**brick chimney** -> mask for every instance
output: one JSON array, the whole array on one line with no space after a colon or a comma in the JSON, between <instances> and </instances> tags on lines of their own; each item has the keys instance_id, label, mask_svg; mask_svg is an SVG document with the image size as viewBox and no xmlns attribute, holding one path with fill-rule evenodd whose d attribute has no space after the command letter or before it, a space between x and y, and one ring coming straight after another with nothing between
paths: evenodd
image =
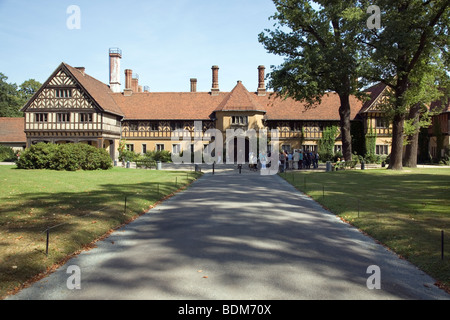
<instances>
[{"instance_id":1,"label":"brick chimney","mask_svg":"<svg viewBox=\"0 0 450 320\"><path fill-rule=\"evenodd\" d=\"M124 95L127 96L131 96L132 94L132 70L128 69L126 69L125 72L125 84Z\"/></svg>"},{"instance_id":2,"label":"brick chimney","mask_svg":"<svg viewBox=\"0 0 450 320\"><path fill-rule=\"evenodd\" d=\"M110 73L110 88L113 92L117 93L121 91L120 74L120 61L122 57L122 51L118 48L110 48L109 51Z\"/></svg>"},{"instance_id":3,"label":"brick chimney","mask_svg":"<svg viewBox=\"0 0 450 320\"><path fill-rule=\"evenodd\" d=\"M219 67L215 65L213 66L212 67L212 84L211 95L218 95L220 90L219 91L219 86L218 75Z\"/></svg>"},{"instance_id":4,"label":"brick chimney","mask_svg":"<svg viewBox=\"0 0 450 320\"><path fill-rule=\"evenodd\" d=\"M195 78L191 78L190 81L190 92L197 92L197 79Z\"/></svg>"},{"instance_id":5,"label":"brick chimney","mask_svg":"<svg viewBox=\"0 0 450 320\"><path fill-rule=\"evenodd\" d=\"M261 66L258 66L258 87L257 92L258 96L264 96L266 95L265 78L265 68L263 65L259 65Z\"/></svg>"},{"instance_id":6,"label":"brick chimney","mask_svg":"<svg viewBox=\"0 0 450 320\"><path fill-rule=\"evenodd\" d=\"M81 72L84 77L85 73L85 67L77 67L75 68Z\"/></svg>"},{"instance_id":7,"label":"brick chimney","mask_svg":"<svg viewBox=\"0 0 450 320\"><path fill-rule=\"evenodd\" d=\"M138 74L134 74L132 77L131 84L133 93L138 93L139 91L139 85L138 83L139 79L139 75Z\"/></svg>"}]
</instances>

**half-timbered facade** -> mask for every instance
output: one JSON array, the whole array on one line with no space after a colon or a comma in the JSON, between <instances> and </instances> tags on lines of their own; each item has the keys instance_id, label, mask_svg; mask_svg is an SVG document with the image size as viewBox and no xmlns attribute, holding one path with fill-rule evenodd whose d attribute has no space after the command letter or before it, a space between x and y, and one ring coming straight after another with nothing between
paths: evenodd
<instances>
[{"instance_id":1,"label":"half-timbered facade","mask_svg":"<svg viewBox=\"0 0 450 320\"><path fill-rule=\"evenodd\" d=\"M121 122L123 115L121 111L110 96L109 87L84 73L84 68L74 68L66 64L62 63L29 102L23 108L25 119L25 131L28 146L39 142L62 143L85 143L109 150L112 157L116 157L116 151L121 134Z\"/></svg>"}]
</instances>

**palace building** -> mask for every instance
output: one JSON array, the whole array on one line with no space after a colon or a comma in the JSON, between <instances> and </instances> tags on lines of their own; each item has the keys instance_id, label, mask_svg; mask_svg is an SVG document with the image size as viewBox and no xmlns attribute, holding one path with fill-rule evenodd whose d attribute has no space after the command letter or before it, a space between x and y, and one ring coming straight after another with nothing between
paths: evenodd
<instances>
[{"instance_id":1,"label":"palace building","mask_svg":"<svg viewBox=\"0 0 450 320\"><path fill-rule=\"evenodd\" d=\"M296 149L315 150L325 128L332 126L340 127L339 111L340 103L338 95L332 92L326 94L319 105L307 109L305 104L289 99L283 99L266 90L265 81L265 66L255 67L255 83L254 90L250 90L239 80L230 92L221 91L219 84L219 66L212 66L212 83L210 92L197 92L197 79L190 79L190 92L150 92L148 88L140 86L138 77L129 69L124 70L125 80L123 91L121 87L121 72L120 63L123 53L118 49L109 49L110 67L110 83L106 84L90 76L83 67L73 67L65 63L61 63L37 92L23 108L24 116L24 129L27 146L40 142L59 143L85 143L107 149L113 159L118 159L118 148L120 140L125 140L129 150L139 153L155 150L166 150L172 153L181 153L181 145L171 140L175 129L183 129L193 138L196 123L202 122L202 133L214 127L225 134L227 129L240 129L244 132L250 129L267 129L269 133L268 140L279 140L279 148L288 151ZM354 97L350 98L352 122L358 124L363 136L368 132L376 134L376 153L381 154L390 154L391 129L389 123L384 120L383 113L377 109L377 105L383 98L385 86L377 85L367 90L370 100L363 102ZM338 131L334 151L341 151L341 143ZM275 137L270 136L271 129L278 129ZM208 144L208 138L201 143Z\"/></svg>"}]
</instances>

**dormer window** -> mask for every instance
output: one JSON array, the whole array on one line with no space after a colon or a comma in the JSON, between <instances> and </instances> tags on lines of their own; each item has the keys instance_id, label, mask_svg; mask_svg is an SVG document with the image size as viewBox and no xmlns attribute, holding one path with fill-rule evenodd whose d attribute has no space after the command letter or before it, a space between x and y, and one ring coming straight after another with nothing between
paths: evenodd
<instances>
[{"instance_id":1,"label":"dormer window","mask_svg":"<svg viewBox=\"0 0 450 320\"><path fill-rule=\"evenodd\" d=\"M57 89L56 88L55 93L56 98L71 98L72 96L72 90L70 89Z\"/></svg>"}]
</instances>

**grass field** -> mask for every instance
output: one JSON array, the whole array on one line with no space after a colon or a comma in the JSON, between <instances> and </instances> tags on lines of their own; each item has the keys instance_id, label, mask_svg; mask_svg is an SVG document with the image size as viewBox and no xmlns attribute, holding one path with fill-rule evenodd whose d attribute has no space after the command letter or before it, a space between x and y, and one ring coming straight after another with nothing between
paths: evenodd
<instances>
[{"instance_id":1,"label":"grass field","mask_svg":"<svg viewBox=\"0 0 450 320\"><path fill-rule=\"evenodd\" d=\"M450 285L450 169L439 168L419 169L396 171L382 169L372 170L351 170L332 172L296 171L280 174L298 189L306 193L329 210L382 243L432 276L449 291ZM444 260L441 259L441 231L444 231Z\"/></svg>"},{"instance_id":2,"label":"grass field","mask_svg":"<svg viewBox=\"0 0 450 320\"><path fill-rule=\"evenodd\" d=\"M54 268L68 256L81 250L110 231L146 212L158 201L187 185L198 177L197 173L189 172L142 170L116 168L106 171L88 171L66 172L43 170L19 170L12 166L0 166L0 297L38 275ZM50 226L48 256L46 252L47 230Z\"/></svg>"}]
</instances>

